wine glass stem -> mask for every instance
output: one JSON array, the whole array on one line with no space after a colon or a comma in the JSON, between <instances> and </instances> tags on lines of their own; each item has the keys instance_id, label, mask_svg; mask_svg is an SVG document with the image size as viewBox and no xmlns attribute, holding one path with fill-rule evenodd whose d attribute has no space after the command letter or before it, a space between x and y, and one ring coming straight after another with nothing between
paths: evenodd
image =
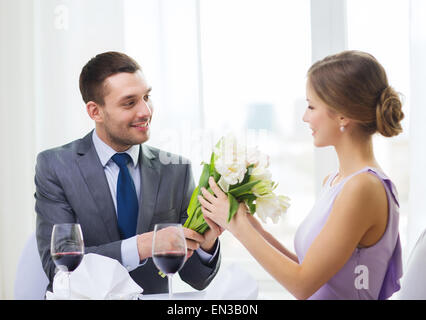
<instances>
[{"instance_id":1,"label":"wine glass stem","mask_svg":"<svg viewBox=\"0 0 426 320\"><path fill-rule=\"evenodd\" d=\"M66 272L67 276L67 283L68 281L67 286L68 284L67 289L68 289L67 292L67 299L70 300L71 298L71 289L70 274L72 274L68 271Z\"/></svg>"},{"instance_id":2,"label":"wine glass stem","mask_svg":"<svg viewBox=\"0 0 426 320\"><path fill-rule=\"evenodd\" d=\"M168 274L170 275L167 275L168 279L169 296L169 300L171 300L173 295L172 288L172 274Z\"/></svg>"}]
</instances>

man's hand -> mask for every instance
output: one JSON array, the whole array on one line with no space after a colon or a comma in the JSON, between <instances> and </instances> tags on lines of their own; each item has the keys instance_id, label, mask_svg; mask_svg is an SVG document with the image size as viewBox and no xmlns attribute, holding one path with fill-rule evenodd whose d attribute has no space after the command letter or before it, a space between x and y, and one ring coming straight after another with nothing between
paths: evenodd
<instances>
[{"instance_id":1,"label":"man's hand","mask_svg":"<svg viewBox=\"0 0 426 320\"><path fill-rule=\"evenodd\" d=\"M225 230L210 219L204 216L204 218L206 222L209 226L210 227L204 234L205 241L204 242L200 244L201 248L208 253L213 254L212 250L217 239L222 233Z\"/></svg>"},{"instance_id":2,"label":"man's hand","mask_svg":"<svg viewBox=\"0 0 426 320\"><path fill-rule=\"evenodd\" d=\"M137 236L137 244L140 260L143 260L152 256L152 250L153 238L154 232L150 232L144 233ZM192 255L194 251L200 247L200 243L205 243L205 237L202 235L194 231L187 228L183 228L185 238L187 247L187 259Z\"/></svg>"},{"instance_id":3,"label":"man's hand","mask_svg":"<svg viewBox=\"0 0 426 320\"><path fill-rule=\"evenodd\" d=\"M148 258L152 256L152 250L153 236L154 232L152 231L150 232L149 232L137 235L137 245L140 261L141 261Z\"/></svg>"},{"instance_id":4,"label":"man's hand","mask_svg":"<svg viewBox=\"0 0 426 320\"><path fill-rule=\"evenodd\" d=\"M202 244L205 240L204 236L198 233L193 230L183 227L184 235L186 239L187 249L187 259L192 256L193 252L199 248L201 242Z\"/></svg>"}]
</instances>

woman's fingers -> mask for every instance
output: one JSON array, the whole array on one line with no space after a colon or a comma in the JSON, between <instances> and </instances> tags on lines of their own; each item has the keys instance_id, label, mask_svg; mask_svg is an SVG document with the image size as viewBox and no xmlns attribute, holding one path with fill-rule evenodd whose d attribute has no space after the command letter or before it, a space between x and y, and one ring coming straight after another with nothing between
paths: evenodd
<instances>
[{"instance_id":1,"label":"woman's fingers","mask_svg":"<svg viewBox=\"0 0 426 320\"><path fill-rule=\"evenodd\" d=\"M205 220L212 230L214 230L217 234L219 237L222 234L225 229L219 225L217 224L212 220L207 217L203 217L205 218Z\"/></svg>"},{"instance_id":2,"label":"woman's fingers","mask_svg":"<svg viewBox=\"0 0 426 320\"><path fill-rule=\"evenodd\" d=\"M216 197L213 195L208 191L204 188L201 188L201 192L203 196L203 197L199 196L199 200L200 199L204 197L204 199L211 204L212 203L215 201ZM201 204L201 201L200 202Z\"/></svg>"},{"instance_id":3,"label":"woman's fingers","mask_svg":"<svg viewBox=\"0 0 426 320\"><path fill-rule=\"evenodd\" d=\"M205 208L202 206L201 208L204 218L206 221L207 222L206 218L211 220L213 223L217 224L222 231L225 229L223 225L222 225L223 223L221 217L215 213L210 212Z\"/></svg>"},{"instance_id":4,"label":"woman's fingers","mask_svg":"<svg viewBox=\"0 0 426 320\"><path fill-rule=\"evenodd\" d=\"M212 176L211 178L210 176L209 180L209 184L211 188L215 195L219 198L224 198L228 197L226 195L215 182Z\"/></svg>"},{"instance_id":5,"label":"woman's fingers","mask_svg":"<svg viewBox=\"0 0 426 320\"><path fill-rule=\"evenodd\" d=\"M202 205L201 208L204 218L206 218L206 217L212 221L216 223L215 219L214 218L214 214L213 214L204 207Z\"/></svg>"},{"instance_id":6,"label":"woman's fingers","mask_svg":"<svg viewBox=\"0 0 426 320\"><path fill-rule=\"evenodd\" d=\"M223 232L223 228L218 225L212 220L206 216L204 216L204 218L206 222L209 226L212 231L218 236Z\"/></svg>"},{"instance_id":7,"label":"woman's fingers","mask_svg":"<svg viewBox=\"0 0 426 320\"><path fill-rule=\"evenodd\" d=\"M208 210L208 211L212 211L214 208L214 207L211 203L207 201L201 196L198 197L200 203L202 206L202 208L204 208Z\"/></svg>"}]
</instances>

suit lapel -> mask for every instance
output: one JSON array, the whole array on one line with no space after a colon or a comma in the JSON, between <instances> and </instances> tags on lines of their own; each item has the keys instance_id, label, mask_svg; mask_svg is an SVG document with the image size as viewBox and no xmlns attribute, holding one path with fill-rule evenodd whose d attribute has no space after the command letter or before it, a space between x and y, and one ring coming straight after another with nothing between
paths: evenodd
<instances>
[{"instance_id":1,"label":"suit lapel","mask_svg":"<svg viewBox=\"0 0 426 320\"><path fill-rule=\"evenodd\" d=\"M160 169L157 162L154 161L155 157L148 147L142 144L140 150L139 162L140 170L141 189L140 190L141 194L139 204L139 211L137 233L143 233L148 232L155 209L155 205L157 200L158 191L160 179Z\"/></svg>"},{"instance_id":2,"label":"suit lapel","mask_svg":"<svg viewBox=\"0 0 426 320\"><path fill-rule=\"evenodd\" d=\"M103 220L111 241L115 241L120 239L115 209L108 183L101 163L94 147L92 140L92 132L82 139L77 151L80 156L77 159L77 163L90 192L98 209L97 213L101 218Z\"/></svg>"}]
</instances>

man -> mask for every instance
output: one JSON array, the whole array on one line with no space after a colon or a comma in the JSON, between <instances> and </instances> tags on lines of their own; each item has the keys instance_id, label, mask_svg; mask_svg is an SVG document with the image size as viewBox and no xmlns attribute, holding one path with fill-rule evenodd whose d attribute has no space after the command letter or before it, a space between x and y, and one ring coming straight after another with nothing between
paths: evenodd
<instances>
[{"instance_id":1,"label":"man","mask_svg":"<svg viewBox=\"0 0 426 320\"><path fill-rule=\"evenodd\" d=\"M183 224L187 217L186 212L194 186L190 162L180 157L171 164L162 164L161 159L177 156L168 154L166 158L162 151L144 144L149 138L153 108L150 98L151 89L138 64L125 54L114 52L105 52L91 59L84 67L80 75L80 89L88 114L95 121L95 129L83 138L63 146L42 152L38 155L35 173L37 225L36 230L38 247L44 269L50 281L48 290L52 289L55 267L50 255L50 239L53 225L59 223L79 223L82 229L86 253L96 253L116 259L128 269L132 278L144 289L144 294L168 292L167 280L161 277L151 258L154 224L162 222L178 222ZM188 259L180 272L181 278L197 290L204 289L217 273L220 263L219 242L217 238L222 231L214 224L203 236L184 227L188 251Z\"/></svg>"}]
</instances>

